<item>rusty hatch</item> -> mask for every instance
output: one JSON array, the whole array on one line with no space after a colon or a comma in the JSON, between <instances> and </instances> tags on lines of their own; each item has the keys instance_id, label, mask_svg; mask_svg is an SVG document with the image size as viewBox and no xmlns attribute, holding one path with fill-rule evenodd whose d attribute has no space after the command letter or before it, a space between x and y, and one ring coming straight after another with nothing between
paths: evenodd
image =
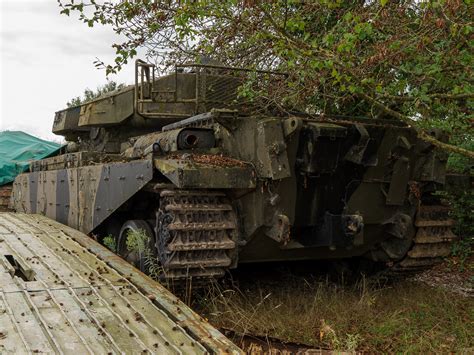
<instances>
[{"instance_id":1,"label":"rusty hatch","mask_svg":"<svg viewBox=\"0 0 474 355\"><path fill-rule=\"evenodd\" d=\"M10 213L0 213L0 352L29 353L35 352L60 353L174 353L192 354L207 353L241 353L241 350L157 282L152 280L85 235L42 216Z\"/></svg>"}]
</instances>

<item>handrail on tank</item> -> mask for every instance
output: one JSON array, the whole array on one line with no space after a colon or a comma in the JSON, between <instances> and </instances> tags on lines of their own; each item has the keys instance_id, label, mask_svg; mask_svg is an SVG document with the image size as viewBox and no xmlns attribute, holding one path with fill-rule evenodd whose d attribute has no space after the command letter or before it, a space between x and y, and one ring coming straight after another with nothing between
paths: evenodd
<instances>
[{"instance_id":1,"label":"handrail on tank","mask_svg":"<svg viewBox=\"0 0 474 355\"><path fill-rule=\"evenodd\" d=\"M205 72L200 71L203 69L228 70L228 71L264 74L275 75L287 77L289 75L283 72L236 67L211 64L189 63L175 64L175 88L174 92L169 92L174 94L174 103L194 103L195 107L195 113L198 113L201 102L206 103L206 98L201 97L201 81L205 80ZM144 104L156 102L153 94L155 93L155 71L156 65L137 59L135 62L135 81L134 108L135 112L145 117L166 116L172 116L181 117L184 115L180 114L153 112L144 112ZM195 99L178 99L178 76L179 68L197 68L193 73L196 75Z\"/></svg>"},{"instance_id":2,"label":"handrail on tank","mask_svg":"<svg viewBox=\"0 0 474 355\"><path fill-rule=\"evenodd\" d=\"M135 91L134 95L135 97L134 104L134 108L136 112L140 113L143 109L143 102L151 102L151 92L152 92L155 79L155 70L156 66L154 64L148 63L138 58L135 62ZM145 84L149 85L148 86L148 94L146 98L144 94L145 88ZM152 74L150 79L150 68L152 68ZM140 76L140 82L138 81ZM146 83L144 82L146 78Z\"/></svg>"}]
</instances>

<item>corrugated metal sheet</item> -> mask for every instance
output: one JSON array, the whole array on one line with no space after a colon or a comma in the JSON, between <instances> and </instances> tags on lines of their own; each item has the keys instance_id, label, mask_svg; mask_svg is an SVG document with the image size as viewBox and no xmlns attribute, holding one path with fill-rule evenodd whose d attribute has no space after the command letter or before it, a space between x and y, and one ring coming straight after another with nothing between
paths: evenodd
<instances>
[{"instance_id":1,"label":"corrugated metal sheet","mask_svg":"<svg viewBox=\"0 0 474 355\"><path fill-rule=\"evenodd\" d=\"M28 353L35 352L62 353L188 353L192 354L207 353L238 353L242 351L164 288L85 235L42 216L10 213L0 213L0 352Z\"/></svg>"}]
</instances>

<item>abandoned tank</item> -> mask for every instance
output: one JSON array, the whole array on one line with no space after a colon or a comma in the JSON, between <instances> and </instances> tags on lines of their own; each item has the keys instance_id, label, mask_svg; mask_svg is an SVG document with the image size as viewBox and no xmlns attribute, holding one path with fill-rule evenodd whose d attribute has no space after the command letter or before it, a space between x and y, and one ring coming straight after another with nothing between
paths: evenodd
<instances>
[{"instance_id":1,"label":"abandoned tank","mask_svg":"<svg viewBox=\"0 0 474 355\"><path fill-rule=\"evenodd\" d=\"M411 271L429 267L449 253L452 234L446 208L438 203L432 193L444 184L446 155L430 144L419 139L414 129L397 120L381 119L311 117L301 113L275 115L253 112L238 99L238 89L248 74L247 70L197 64L176 66L174 73L157 78L154 65L136 61L135 84L82 105L56 112L52 132L64 136L68 143L64 154L32 163L29 172L19 175L14 182L12 201L15 211L42 214L98 238L114 236L117 253L143 270L147 268L145 259L151 257L158 262L165 278L176 280L191 278L204 279L222 276L226 270L242 263L292 260L345 258L360 256L390 265L396 270ZM146 236L147 249L129 250L131 231L139 231ZM258 72L263 75L279 75L278 73Z\"/></svg>"}]
</instances>

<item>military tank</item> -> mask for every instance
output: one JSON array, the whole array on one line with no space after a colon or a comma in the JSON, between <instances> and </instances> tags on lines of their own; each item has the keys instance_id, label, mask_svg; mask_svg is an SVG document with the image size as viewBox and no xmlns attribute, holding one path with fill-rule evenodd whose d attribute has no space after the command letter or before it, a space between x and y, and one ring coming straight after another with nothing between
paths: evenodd
<instances>
[{"instance_id":1,"label":"military tank","mask_svg":"<svg viewBox=\"0 0 474 355\"><path fill-rule=\"evenodd\" d=\"M31 163L29 172L19 175L14 182L12 201L15 211L42 214L102 240L106 235L115 238L117 253L143 270L147 269L146 257L151 257L159 263L164 278L171 280L206 280L222 276L229 269L243 263L294 260L336 259L362 256L391 266L393 271L414 271L429 267L448 254L453 236L446 208L432 194L445 183L446 154L419 138L412 128L397 120L381 119L311 116L299 112L275 115L260 111L239 99L238 88L248 77L248 70L201 64L177 65L173 73L158 77L156 66L136 61L135 84L82 105L56 112L52 132L65 136L68 143L64 154ZM146 236L147 256L142 249L129 250L131 231L139 232ZM276 76L280 73L258 72L263 77ZM442 133L433 131L433 135L442 140Z\"/></svg>"}]
</instances>

